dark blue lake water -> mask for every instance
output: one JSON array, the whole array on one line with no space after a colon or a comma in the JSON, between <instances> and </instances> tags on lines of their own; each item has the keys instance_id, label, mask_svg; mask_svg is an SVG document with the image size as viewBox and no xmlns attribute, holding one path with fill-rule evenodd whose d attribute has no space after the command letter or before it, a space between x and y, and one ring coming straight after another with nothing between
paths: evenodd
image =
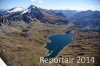
<instances>
[{"instance_id":1,"label":"dark blue lake water","mask_svg":"<svg viewBox=\"0 0 100 66\"><path fill-rule=\"evenodd\" d=\"M48 49L48 53L49 55L45 57L48 58L52 58L56 57L63 48L67 45L72 42L73 38L72 34L73 33L69 32L64 34L59 34L53 35L49 37L49 40L51 40L51 42L46 44L45 48Z\"/></svg>"}]
</instances>

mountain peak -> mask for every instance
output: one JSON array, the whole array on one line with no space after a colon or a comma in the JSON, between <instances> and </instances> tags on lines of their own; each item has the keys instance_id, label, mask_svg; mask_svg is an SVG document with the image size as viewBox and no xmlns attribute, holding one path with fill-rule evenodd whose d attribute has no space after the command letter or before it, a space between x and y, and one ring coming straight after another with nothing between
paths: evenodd
<instances>
[{"instance_id":1,"label":"mountain peak","mask_svg":"<svg viewBox=\"0 0 100 66\"><path fill-rule=\"evenodd\" d=\"M28 9L37 8L35 5L30 5L28 8Z\"/></svg>"},{"instance_id":2,"label":"mountain peak","mask_svg":"<svg viewBox=\"0 0 100 66\"><path fill-rule=\"evenodd\" d=\"M36 9L37 7L33 5L30 5L26 10L21 13L21 15L27 13L32 13L30 12L34 11L35 7Z\"/></svg>"}]
</instances>

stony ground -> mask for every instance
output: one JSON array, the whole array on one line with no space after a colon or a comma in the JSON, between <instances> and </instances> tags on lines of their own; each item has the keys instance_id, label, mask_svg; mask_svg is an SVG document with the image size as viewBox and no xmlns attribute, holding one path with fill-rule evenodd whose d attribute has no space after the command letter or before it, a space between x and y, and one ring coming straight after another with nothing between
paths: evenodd
<instances>
[{"instance_id":1,"label":"stony ground","mask_svg":"<svg viewBox=\"0 0 100 66\"><path fill-rule=\"evenodd\" d=\"M1 52L0 54L1 56L8 66L52 66L48 64L39 64L40 62L40 57L42 57L46 56L46 54L47 50L44 48L45 44L50 40L46 39L49 38L47 37L53 34L62 33L63 33L67 31L67 28L66 28L59 26L47 24L45 24L38 22L32 22L34 23L30 26L26 28L21 31L21 30L8 33L5 33L5 35L0 36L0 46ZM55 64L53 65L55 66Z\"/></svg>"},{"instance_id":2,"label":"stony ground","mask_svg":"<svg viewBox=\"0 0 100 66\"><path fill-rule=\"evenodd\" d=\"M74 63L69 64L71 63L65 64L62 63L62 65L67 66L99 66L100 65L99 61L100 63L100 48L99 50L100 44L100 33L96 32L88 31L90 32L81 31L77 30L73 30L74 38L74 39L73 43L72 43L65 47L63 51L57 56L60 57L64 57L65 58L70 57L74 58L73 57L77 60L74 61ZM87 63L87 59L86 58L86 62L84 63L77 63L75 62L79 59L77 59L78 56L87 58L87 57L91 58L90 59L90 61L93 56L94 58L94 64L93 62Z\"/></svg>"},{"instance_id":3,"label":"stony ground","mask_svg":"<svg viewBox=\"0 0 100 66\"><path fill-rule=\"evenodd\" d=\"M66 64L61 63L55 64L40 64L40 57L42 57L46 56L46 54L47 50L44 47L47 42L49 42L48 37L49 36L53 34L57 34L60 33L58 34L64 33L70 30L71 29L73 28L71 27L67 28L67 27L56 26L56 25L45 24L38 22L33 22L33 24L22 30L21 29L23 28L17 28L18 30L7 33L0 35L0 55L4 61L5 61L8 66L99 66L100 59L99 59L100 54L99 50L100 44L99 45L100 41L100 33L94 32L87 32L76 30L72 30L74 38L73 36L73 40L74 39L72 43L68 45L61 51L57 57L59 58L60 57L74 57L81 56L85 57L83 56L90 57L95 57L95 62L94 64L90 63L86 64L88 63L84 63L76 64L78 63Z\"/></svg>"}]
</instances>

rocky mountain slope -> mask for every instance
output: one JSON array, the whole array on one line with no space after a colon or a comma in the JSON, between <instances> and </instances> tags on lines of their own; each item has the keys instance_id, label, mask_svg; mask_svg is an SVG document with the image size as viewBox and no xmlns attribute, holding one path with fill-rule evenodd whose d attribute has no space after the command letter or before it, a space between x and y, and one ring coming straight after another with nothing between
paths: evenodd
<instances>
[{"instance_id":1,"label":"rocky mountain slope","mask_svg":"<svg viewBox=\"0 0 100 66\"><path fill-rule=\"evenodd\" d=\"M8 20L13 21L26 21L24 22L29 23L33 20L37 20L36 19L43 23L57 23L62 21L63 22L68 22L68 20L65 20L67 19L62 16L58 17L60 16L57 16L48 10L39 8L33 5L29 6L27 9L21 8L23 7L17 8L18 7L14 8L13 8L7 11L3 12L3 14L1 14L1 18L5 19L3 20L6 20L10 21ZM6 21L4 21L4 22L5 22Z\"/></svg>"},{"instance_id":2,"label":"rocky mountain slope","mask_svg":"<svg viewBox=\"0 0 100 66\"><path fill-rule=\"evenodd\" d=\"M68 21L65 17L61 16L58 16L45 9L42 9L32 5L30 6L26 9L22 8L13 8L4 12L0 15L0 56L5 62L8 66L51 66L47 64L39 64L39 59L41 56L45 56L47 51L44 47L45 43L49 41L47 38L49 38L47 37L53 34L58 34L68 32L66 31L70 30L69 28L61 26L58 26L55 24L60 23L67 23ZM55 66L55 65L56 64L52 65Z\"/></svg>"},{"instance_id":3,"label":"rocky mountain slope","mask_svg":"<svg viewBox=\"0 0 100 66\"><path fill-rule=\"evenodd\" d=\"M100 31L100 11L93 11L89 10L87 11L83 11L78 13L73 16L72 15L72 19L77 21L79 25L79 27L87 28L88 29L93 30L97 31L95 30Z\"/></svg>"},{"instance_id":4,"label":"rocky mountain slope","mask_svg":"<svg viewBox=\"0 0 100 66\"><path fill-rule=\"evenodd\" d=\"M61 23L59 24L70 22L69 20L65 18L65 17L62 13L58 14L52 12L48 10L39 8L33 5L32 5L27 8L28 9L20 8L13 8L4 12L1 14L0 15L0 56L5 62L8 66L99 66L100 56L99 58L100 54L99 50L100 44L99 46L100 40L100 34L99 32L87 31L83 31L75 29L75 25L76 23L74 22L69 26L68 27L56 25L57 23ZM72 64L65 64L61 63L51 64L44 64L40 63L40 57L45 57L47 52L47 51L44 47L47 42L49 42L48 37L51 35L56 34L60 34L65 33L69 31L71 30L73 34L73 42L67 46L62 50L57 57L66 57L70 56L71 57L82 56L86 56L90 57L94 56L96 58L95 63L91 65L91 63L87 64L76 64L78 63Z\"/></svg>"},{"instance_id":5,"label":"rocky mountain slope","mask_svg":"<svg viewBox=\"0 0 100 66\"><path fill-rule=\"evenodd\" d=\"M39 8L33 5L30 5L29 7L25 9L25 8L20 7L16 7L5 11L0 14L0 25L1 29L0 27L0 33L1 35L5 33L14 32L16 31L19 32L25 28L31 26L33 22L39 22L47 24L51 24L64 23L68 23L69 22L66 18L62 16L58 16L54 14L48 10Z\"/></svg>"},{"instance_id":6,"label":"rocky mountain slope","mask_svg":"<svg viewBox=\"0 0 100 66\"><path fill-rule=\"evenodd\" d=\"M89 10L85 11L81 11L69 10L51 10L51 12L54 12L59 14L60 13L61 13L66 17L71 20L76 22L77 24L78 29L85 30L99 31L100 33L100 11L93 11Z\"/></svg>"}]
</instances>

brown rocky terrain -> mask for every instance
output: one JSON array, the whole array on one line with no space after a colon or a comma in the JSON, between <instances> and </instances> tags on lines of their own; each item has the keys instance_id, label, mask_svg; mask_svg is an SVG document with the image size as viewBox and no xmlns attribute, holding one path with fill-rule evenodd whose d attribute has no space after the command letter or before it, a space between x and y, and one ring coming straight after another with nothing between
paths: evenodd
<instances>
[{"instance_id":1,"label":"brown rocky terrain","mask_svg":"<svg viewBox=\"0 0 100 66\"><path fill-rule=\"evenodd\" d=\"M8 66L52 66L48 64L39 64L39 60L41 56L42 57L46 56L46 54L47 50L43 47L46 45L44 44L48 42L48 36L53 35L51 34L63 33L67 31L67 28L60 26L48 24L46 24L39 22L35 22L33 21L32 25L24 29L15 27L13 25L13 28L17 28L19 30L14 31L11 29L12 32L6 32L2 33L5 35L0 35L0 49L2 49L0 55L4 61L5 61Z\"/></svg>"},{"instance_id":2,"label":"brown rocky terrain","mask_svg":"<svg viewBox=\"0 0 100 66\"><path fill-rule=\"evenodd\" d=\"M63 51L57 56L60 57L64 57L65 58L70 57L75 58L74 62L73 63L63 64L63 63L60 65L65 66L99 66L100 65L99 61L100 63L100 49L99 51L100 43L100 33L96 32L88 31L90 32L85 31L87 32L78 30L74 30L73 29L74 39L73 43L70 44L63 49L65 50L61 50ZM77 59L78 56L83 57L87 58L86 57L92 58L90 57L94 57L94 64L93 62L87 63L87 59L85 63L77 63L75 62L79 59Z\"/></svg>"},{"instance_id":3,"label":"brown rocky terrain","mask_svg":"<svg viewBox=\"0 0 100 66\"><path fill-rule=\"evenodd\" d=\"M57 16L47 10L38 8L37 7L33 8L33 6L30 6L31 12L26 12L25 14L21 14L24 12L19 12L3 15L0 18L0 56L5 62L8 66L100 66L99 64L100 60L100 49L99 51L100 44L99 46L100 40L100 34L99 32L87 31L76 30L75 27L75 22L70 25L73 25L69 27L59 26L54 24L62 22L64 23L69 21L63 17L59 16ZM50 64L44 64L40 63L40 57L45 57L48 49L44 48L46 43L49 42L48 37L53 34L59 34L67 32L70 31L73 33L73 42L68 45L61 51L57 57L58 58L64 57L63 58L69 57L73 57L75 58L74 63L70 63L66 64L62 63ZM87 61L87 59L85 63L77 63L76 62L78 56L85 57L90 57L88 58L94 57L94 60L95 62L86 63Z\"/></svg>"},{"instance_id":4,"label":"brown rocky terrain","mask_svg":"<svg viewBox=\"0 0 100 66\"><path fill-rule=\"evenodd\" d=\"M64 33L70 30L71 29L73 28L71 27L64 27L55 25L40 23L42 22L35 22L33 21L32 25L22 30L21 31L22 27L21 28L15 27L19 30L14 31L11 29L12 32L9 32L2 35L0 35L0 54L1 58L5 61L8 66L52 66L50 65L55 66L99 66L100 56L99 58L100 54L99 50L100 44L99 46L100 40L100 33L96 32L91 32L93 31L88 32L77 30L72 30L73 36L73 42L65 47L59 54L57 57L59 58L61 57L65 58L68 57L72 57L76 58L78 56L87 57L91 57L89 58L93 57L95 58L95 62L93 63L71 63L65 64L61 63L53 64L55 63L51 64L40 64L40 57L42 57L46 56L46 52L47 52L46 48L44 48L45 44L50 40L46 39L49 38L47 37L53 34Z\"/></svg>"}]
</instances>

